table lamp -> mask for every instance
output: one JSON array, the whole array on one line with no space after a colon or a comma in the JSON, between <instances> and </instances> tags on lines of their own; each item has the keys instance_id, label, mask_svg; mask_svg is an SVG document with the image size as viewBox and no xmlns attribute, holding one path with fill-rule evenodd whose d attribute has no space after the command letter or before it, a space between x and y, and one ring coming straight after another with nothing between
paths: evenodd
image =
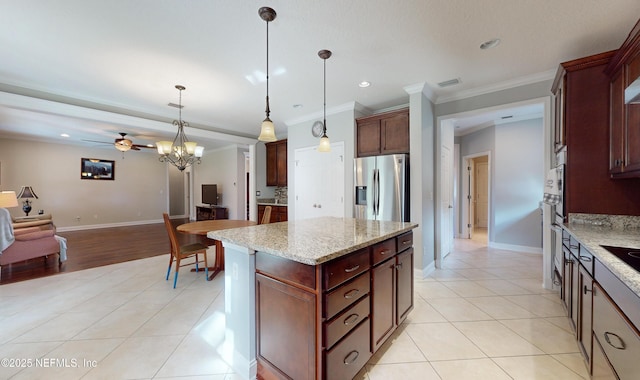
<instances>
[{"instance_id":1,"label":"table lamp","mask_svg":"<svg viewBox=\"0 0 640 380\"><path fill-rule=\"evenodd\" d=\"M0 194L0 208L18 207L18 204L15 191L1 191Z\"/></svg>"},{"instance_id":2,"label":"table lamp","mask_svg":"<svg viewBox=\"0 0 640 380\"><path fill-rule=\"evenodd\" d=\"M34 198L38 199L37 195L36 195L31 186L22 186L20 193L18 194L18 198L23 199L27 199L23 201L23 210L25 213L27 217L32 208L31 206L31 202L28 198Z\"/></svg>"}]
</instances>

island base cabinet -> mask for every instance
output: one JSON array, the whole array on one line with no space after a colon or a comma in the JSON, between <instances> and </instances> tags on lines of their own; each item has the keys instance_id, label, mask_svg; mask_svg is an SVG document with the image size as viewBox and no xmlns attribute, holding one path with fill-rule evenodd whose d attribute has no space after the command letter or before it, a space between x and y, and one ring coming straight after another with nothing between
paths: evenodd
<instances>
[{"instance_id":1,"label":"island base cabinet","mask_svg":"<svg viewBox=\"0 0 640 380\"><path fill-rule=\"evenodd\" d=\"M372 303L372 352L376 352L379 348L393 332L395 328L396 302L395 290L396 276L396 261L394 256L372 269L372 286L373 290Z\"/></svg>"},{"instance_id":2,"label":"island base cabinet","mask_svg":"<svg viewBox=\"0 0 640 380\"><path fill-rule=\"evenodd\" d=\"M413 273L413 248L411 248L399 254L398 253L396 266L397 276L397 300L396 305L397 321L397 325L400 325L406 318L411 310L413 310L413 296L414 292Z\"/></svg>"},{"instance_id":3,"label":"island base cabinet","mask_svg":"<svg viewBox=\"0 0 640 380\"><path fill-rule=\"evenodd\" d=\"M262 379L279 379L283 378L304 379L315 379L315 343L316 299L314 294L280 282L260 274L256 274L256 298L257 302L256 325L257 337L256 341L260 375Z\"/></svg>"},{"instance_id":4,"label":"island base cabinet","mask_svg":"<svg viewBox=\"0 0 640 380\"><path fill-rule=\"evenodd\" d=\"M339 343L325 354L325 359L326 367L325 372L327 380L343 380L353 379L360 370L367 362L371 358L370 345L370 325L369 318L363 322Z\"/></svg>"}]
</instances>

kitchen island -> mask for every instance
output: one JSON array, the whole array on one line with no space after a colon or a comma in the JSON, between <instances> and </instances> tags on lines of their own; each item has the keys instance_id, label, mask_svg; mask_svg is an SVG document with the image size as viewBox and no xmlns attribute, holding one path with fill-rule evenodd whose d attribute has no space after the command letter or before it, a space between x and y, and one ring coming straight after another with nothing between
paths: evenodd
<instances>
[{"instance_id":1,"label":"kitchen island","mask_svg":"<svg viewBox=\"0 0 640 380\"><path fill-rule=\"evenodd\" d=\"M318 379L353 378L373 354L413 309L413 230L418 224L403 222L390 222L324 217L292 222L275 223L235 229L209 232L208 237L222 241L225 248L225 341L220 353L235 372L245 378L273 378Z\"/></svg>"}]
</instances>

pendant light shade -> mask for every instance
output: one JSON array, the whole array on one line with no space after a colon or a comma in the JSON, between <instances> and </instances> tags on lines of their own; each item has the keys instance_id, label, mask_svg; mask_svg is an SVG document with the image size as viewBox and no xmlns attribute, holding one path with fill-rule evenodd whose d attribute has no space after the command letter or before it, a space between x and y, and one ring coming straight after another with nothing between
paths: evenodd
<instances>
[{"instance_id":1,"label":"pendant light shade","mask_svg":"<svg viewBox=\"0 0 640 380\"><path fill-rule=\"evenodd\" d=\"M326 132L326 60L332 56L332 52L328 50L320 50L317 55L323 60L324 72L324 91L323 114L323 134L320 139L320 143L318 149L319 152L330 152L330 142Z\"/></svg>"},{"instance_id":2,"label":"pendant light shade","mask_svg":"<svg viewBox=\"0 0 640 380\"><path fill-rule=\"evenodd\" d=\"M266 97L266 107L265 111L266 117L262 123L261 130L258 140L265 142L272 142L277 140L275 133L275 128L273 123L270 119L269 94L269 33L268 35L269 27L269 22L273 21L276 17L276 12L272 8L266 7L261 7L258 12L260 16L266 23L266 88L267 92Z\"/></svg>"}]
</instances>

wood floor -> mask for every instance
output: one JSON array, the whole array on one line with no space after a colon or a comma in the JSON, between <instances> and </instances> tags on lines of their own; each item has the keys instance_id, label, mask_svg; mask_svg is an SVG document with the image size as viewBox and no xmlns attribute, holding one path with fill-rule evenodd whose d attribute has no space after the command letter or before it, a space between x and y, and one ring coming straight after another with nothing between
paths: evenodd
<instances>
[{"instance_id":1,"label":"wood floor","mask_svg":"<svg viewBox=\"0 0 640 380\"><path fill-rule=\"evenodd\" d=\"M15 282L67 272L75 271L128 261L160 255L167 255L167 264L169 259L169 240L164 223L78 231L58 232L57 234L67 239L67 261L58 266L58 255L51 255L47 258L38 258L3 266L1 270L0 285ZM177 233L181 245L199 241L199 236ZM176 219L172 220L174 227L187 221L187 219Z\"/></svg>"}]
</instances>

